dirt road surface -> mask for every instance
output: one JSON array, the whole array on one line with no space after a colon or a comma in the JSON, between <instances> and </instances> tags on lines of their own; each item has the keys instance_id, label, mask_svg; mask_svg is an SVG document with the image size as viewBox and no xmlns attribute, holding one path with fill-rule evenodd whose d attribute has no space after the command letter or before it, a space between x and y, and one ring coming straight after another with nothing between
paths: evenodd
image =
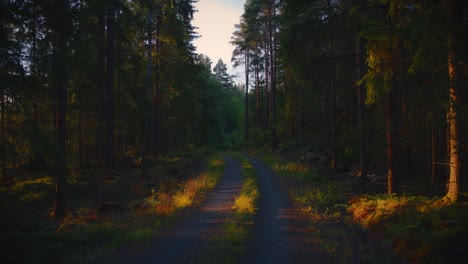
<instances>
[{"instance_id":1,"label":"dirt road surface","mask_svg":"<svg viewBox=\"0 0 468 264\"><path fill-rule=\"evenodd\" d=\"M288 263L333 263L333 260L313 249L308 241L308 228L307 219L294 212L292 205L288 202L287 186L275 172L260 162L252 158L248 158L250 162L256 170L259 185L260 197L253 235L248 247L247 253L245 257L245 263L279 263L283 264Z\"/></svg>"},{"instance_id":2,"label":"dirt road surface","mask_svg":"<svg viewBox=\"0 0 468 264\"><path fill-rule=\"evenodd\" d=\"M264 263L269 264L282 263L334 263L332 258L315 250L307 240L308 227L307 220L294 212L291 205L288 201L287 187L279 176L271 169L255 159L249 157L249 162L254 166L257 175L260 195L256 217L251 238L247 242L247 250L240 263ZM195 213L190 217L172 227L140 254L136 256L129 256L123 263L188 263L197 258L197 253L201 252L204 241L217 232L218 228L226 221L226 217L233 203L235 197L240 191L242 184L241 162L232 158L225 157L226 165L223 178L213 192L208 194L206 203Z\"/></svg>"},{"instance_id":3,"label":"dirt road surface","mask_svg":"<svg viewBox=\"0 0 468 264\"><path fill-rule=\"evenodd\" d=\"M127 263L188 263L194 257L203 241L216 231L226 220L226 214L230 209L233 203L235 196L239 193L242 186L242 182L241 165L239 161L225 156L226 164L223 178L220 181L217 186L207 197L205 204L191 217L177 224L171 228L140 254L136 256L130 256L122 262Z\"/></svg>"}]
</instances>

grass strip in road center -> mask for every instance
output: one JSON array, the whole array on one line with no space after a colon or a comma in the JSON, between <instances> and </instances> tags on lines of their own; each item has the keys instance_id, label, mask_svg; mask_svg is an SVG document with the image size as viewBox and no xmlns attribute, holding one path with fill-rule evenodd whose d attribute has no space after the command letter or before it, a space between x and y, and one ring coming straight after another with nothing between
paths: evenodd
<instances>
[{"instance_id":1,"label":"grass strip in road center","mask_svg":"<svg viewBox=\"0 0 468 264\"><path fill-rule=\"evenodd\" d=\"M255 214L256 216L259 193L258 190L257 177L254 169L250 163L244 158L239 155L234 154L230 155L242 161L242 173L244 177L243 185L239 195L235 198L231 213L227 217L227 221L221 228L218 233L209 240L206 246L203 247L197 259L194 263L239 263L246 249L246 243L253 229Z\"/></svg>"}]
</instances>

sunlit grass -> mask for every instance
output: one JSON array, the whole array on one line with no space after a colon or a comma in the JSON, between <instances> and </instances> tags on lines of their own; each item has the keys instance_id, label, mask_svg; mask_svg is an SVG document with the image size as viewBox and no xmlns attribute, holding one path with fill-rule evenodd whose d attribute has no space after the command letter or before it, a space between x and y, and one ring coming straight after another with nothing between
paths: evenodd
<instances>
[{"instance_id":1,"label":"sunlit grass","mask_svg":"<svg viewBox=\"0 0 468 264\"><path fill-rule=\"evenodd\" d=\"M436 210L440 210L449 205L448 203L438 198L429 198L422 196L407 196L385 195L366 195L356 198L352 198L349 202L349 206L348 210L353 217L354 221L366 227L371 227L381 222L390 217L393 217L402 213L410 209L417 213L423 214L426 213L430 213Z\"/></svg>"},{"instance_id":2,"label":"sunlit grass","mask_svg":"<svg viewBox=\"0 0 468 264\"><path fill-rule=\"evenodd\" d=\"M306 172L301 165L291 165L291 162L274 155L266 155L263 160L291 183L290 197L296 207L312 218L311 225L314 229L314 242L319 247L323 247L327 252L332 249L333 240L325 240L328 236L343 241L353 241L352 235L342 234L333 235L330 231L325 228L330 221L340 221L342 225L349 226L353 231L357 225L360 229L367 230L381 238L386 247L392 248L386 254L395 255L406 263L458 263L463 250L467 248L466 239L468 235L468 203L450 204L440 198L434 198L423 196L399 195L369 195L353 196L353 179L330 180L313 170ZM350 247L343 248L340 254L340 258L347 255L351 256L351 249L362 251L363 247ZM377 255L370 258L378 260L381 256ZM319 235L322 231L325 235Z\"/></svg>"},{"instance_id":3,"label":"sunlit grass","mask_svg":"<svg viewBox=\"0 0 468 264\"><path fill-rule=\"evenodd\" d=\"M170 188L163 188L159 191L151 190L150 194L144 200L144 204L147 211L154 212L159 215L170 215L181 209L189 207L195 204L197 200L206 192L214 188L216 185L221 175L224 168L224 161L219 158L214 158L209 161L207 170L201 173L196 177L189 179L179 186L177 190Z\"/></svg>"},{"instance_id":4,"label":"sunlit grass","mask_svg":"<svg viewBox=\"0 0 468 264\"><path fill-rule=\"evenodd\" d=\"M225 163L224 162L223 160L218 158L219 159L211 159L209 163L210 165L214 167L221 166Z\"/></svg>"},{"instance_id":5,"label":"sunlit grass","mask_svg":"<svg viewBox=\"0 0 468 264\"><path fill-rule=\"evenodd\" d=\"M245 176L244 183L240 194L236 198L234 204L233 209L235 209L237 213L244 214L254 214L257 210L256 206L258 197L258 190L257 181L254 170L251 164L246 161L243 161L243 173Z\"/></svg>"},{"instance_id":6,"label":"sunlit grass","mask_svg":"<svg viewBox=\"0 0 468 264\"><path fill-rule=\"evenodd\" d=\"M289 192L289 196L295 207L301 211L306 213L315 219L320 219L335 218L341 216L341 205L345 203L346 198L343 194L350 187L342 184L339 186L336 182L327 181L325 177L316 170L294 161L288 161L274 155L266 155L261 159L267 163L280 175L287 178L291 184Z\"/></svg>"},{"instance_id":7,"label":"sunlit grass","mask_svg":"<svg viewBox=\"0 0 468 264\"><path fill-rule=\"evenodd\" d=\"M287 161L275 155L269 154L262 156L262 161L270 165L272 169L273 169L281 175L297 180L307 180L322 181L324 180L324 176L318 172L318 170L309 167L303 164L297 162L291 161Z\"/></svg>"},{"instance_id":8,"label":"sunlit grass","mask_svg":"<svg viewBox=\"0 0 468 264\"><path fill-rule=\"evenodd\" d=\"M367 243L360 242L359 233L355 231L359 228L347 222L347 201L351 192L352 182L348 180L330 180L317 169L309 168L298 161L294 161L288 160L276 155L268 154L262 157L262 161L269 164L283 179L289 188L289 198L300 216L308 220L307 229L303 234L304 239L308 241L310 247L324 255L328 259L325 263L351 263L355 262L357 257L365 263L386 263L385 258L380 251L375 251L374 248Z\"/></svg>"},{"instance_id":9,"label":"sunlit grass","mask_svg":"<svg viewBox=\"0 0 468 264\"><path fill-rule=\"evenodd\" d=\"M44 190L44 188L50 189L52 186L54 181L52 177L47 176L35 179L17 180L12 186L9 190L10 191L20 196L20 199L24 201L30 201L39 200L43 198L48 196L50 193Z\"/></svg>"},{"instance_id":10,"label":"sunlit grass","mask_svg":"<svg viewBox=\"0 0 468 264\"><path fill-rule=\"evenodd\" d=\"M368 195L350 200L348 210L354 222L375 232L382 233L390 239L396 254L413 263L439 263L444 262L451 263L450 259L455 260L461 256L453 255L458 247L466 247L462 240L468 236L468 203L450 204L439 198L430 198L422 196Z\"/></svg>"},{"instance_id":11,"label":"sunlit grass","mask_svg":"<svg viewBox=\"0 0 468 264\"><path fill-rule=\"evenodd\" d=\"M183 208L191 206L193 203L193 201L194 195L188 192L182 192L174 195L174 206L177 208Z\"/></svg>"},{"instance_id":12,"label":"sunlit grass","mask_svg":"<svg viewBox=\"0 0 468 264\"><path fill-rule=\"evenodd\" d=\"M67 189L68 200L66 216L58 222L48 218L53 202L55 180L51 177L37 177L25 175L23 180L15 179L10 186L1 189L0 194L3 200L0 204L3 212L10 216L1 222L4 229L11 226L12 230L2 232L15 242L3 247L9 255L3 260L7 262L42 263L50 262L53 256L53 262L66 263L85 263L108 262L107 258L123 246L137 247L155 237L160 230L173 222L179 212L185 208L199 204L204 198L204 194L215 186L224 169L224 162L220 157L208 160L206 168L197 175L186 177L181 172L193 173L194 171L186 169L187 162L196 163L197 159L191 158L169 157L156 161L150 158L145 158L137 169L113 170L111 177L104 182L109 191L101 195L100 186L103 173L101 169L93 169L88 172L75 171L70 174ZM121 209L104 213L97 211L101 196L105 202L114 202ZM172 168L177 168L178 175L170 175ZM16 254L21 251L29 254ZM14 221L9 219L18 218Z\"/></svg>"},{"instance_id":13,"label":"sunlit grass","mask_svg":"<svg viewBox=\"0 0 468 264\"><path fill-rule=\"evenodd\" d=\"M233 207L234 212L228 222L224 227L224 234L222 238L227 244L227 248L230 253L223 258L222 262L226 263L236 263L234 260L238 259L246 249L245 243L249 235L249 233L253 225L253 219L257 210L258 197L259 197L256 172L250 163L243 158L242 167L242 172L244 176L243 186L239 195L235 199Z\"/></svg>"},{"instance_id":14,"label":"sunlit grass","mask_svg":"<svg viewBox=\"0 0 468 264\"><path fill-rule=\"evenodd\" d=\"M244 194L240 194L235 200L235 202L233 208L234 209L240 213L251 213L255 212L255 208L254 201L250 196Z\"/></svg>"},{"instance_id":15,"label":"sunlit grass","mask_svg":"<svg viewBox=\"0 0 468 264\"><path fill-rule=\"evenodd\" d=\"M230 155L242 161L242 173L244 176L243 185L240 193L235 198L231 213L228 217L227 221L221 228L220 233L210 239L207 248L203 249L203 258L195 261L195 263L239 263L240 258L246 250L246 242L251 232L253 225L253 220L257 210L257 204L259 195L256 174L254 169L251 164L247 161L238 153L230 153Z\"/></svg>"}]
</instances>

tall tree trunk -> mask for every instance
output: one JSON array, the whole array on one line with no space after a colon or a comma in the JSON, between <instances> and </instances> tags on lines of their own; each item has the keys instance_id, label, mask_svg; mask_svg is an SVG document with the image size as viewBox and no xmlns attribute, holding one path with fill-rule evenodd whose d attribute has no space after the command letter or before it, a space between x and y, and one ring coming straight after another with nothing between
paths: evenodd
<instances>
[{"instance_id":1,"label":"tall tree trunk","mask_svg":"<svg viewBox=\"0 0 468 264\"><path fill-rule=\"evenodd\" d=\"M398 176L395 170L396 156L396 152L395 145L396 137L395 110L395 106L396 96L394 90L387 92L386 99L385 111L386 119L386 127L387 149L387 175L388 179L387 186L388 194L397 193L398 191Z\"/></svg>"},{"instance_id":2,"label":"tall tree trunk","mask_svg":"<svg viewBox=\"0 0 468 264\"><path fill-rule=\"evenodd\" d=\"M303 136L305 132L305 116L304 103L304 99L305 93L304 95L305 85L305 84L303 80L301 87L300 85L299 100L299 132L300 136Z\"/></svg>"},{"instance_id":3,"label":"tall tree trunk","mask_svg":"<svg viewBox=\"0 0 468 264\"><path fill-rule=\"evenodd\" d=\"M78 109L77 107L78 117L77 123L78 151L78 168L82 168L82 167L84 163L84 157L83 134L83 130L82 126L83 120L83 105L82 107L84 91L84 86L80 86L78 87L77 88L77 103ZM76 42L77 42L80 48L82 44L83 46L81 23L78 28L77 33L78 38ZM81 15L83 11L82 8L82 2L80 2L78 8ZM82 19L80 17L80 24Z\"/></svg>"},{"instance_id":4,"label":"tall tree trunk","mask_svg":"<svg viewBox=\"0 0 468 264\"><path fill-rule=\"evenodd\" d=\"M434 192L435 182L435 169L436 157L435 152L436 154L435 132L436 134L435 127L435 115L434 110L432 110L431 135L431 187L433 192Z\"/></svg>"},{"instance_id":5,"label":"tall tree trunk","mask_svg":"<svg viewBox=\"0 0 468 264\"><path fill-rule=\"evenodd\" d=\"M67 169L66 166L67 153L66 148L66 120L67 98L66 75L65 69L66 67L66 36L67 32L65 32L64 25L57 25L58 29L56 55L54 68L57 87L57 135L59 150L57 157L56 194L55 202L54 217L57 218L62 218L65 214L65 189ZM64 13L65 13L68 4L67 1L62 1L59 10Z\"/></svg>"},{"instance_id":6,"label":"tall tree trunk","mask_svg":"<svg viewBox=\"0 0 468 264\"><path fill-rule=\"evenodd\" d=\"M3 85L0 89L1 92L0 95L1 121L1 143L0 152L1 150L0 156L1 158L0 163L0 167L2 175L5 175L5 170L7 158L6 156L7 150L6 150L5 129L5 118L6 114L5 105L5 89Z\"/></svg>"},{"instance_id":7,"label":"tall tree trunk","mask_svg":"<svg viewBox=\"0 0 468 264\"><path fill-rule=\"evenodd\" d=\"M78 118L77 122L78 144L78 167L80 168L83 166L85 157L84 155L83 134L82 122L84 122L83 119L82 99L83 87L79 87L78 90L77 100L78 108Z\"/></svg>"},{"instance_id":8,"label":"tall tree trunk","mask_svg":"<svg viewBox=\"0 0 468 264\"><path fill-rule=\"evenodd\" d=\"M459 199L460 185L460 172L461 166L459 153L460 141L458 127L459 126L457 113L458 101L459 70L459 62L458 46L460 30L460 26L462 21L462 5L460 0L448 0L449 12L448 16L450 25L447 39L448 45L448 66L449 88L449 106L447 115L448 129L449 133L447 137L450 151L449 156L449 171L448 188L446 196L451 202L455 202Z\"/></svg>"},{"instance_id":9,"label":"tall tree trunk","mask_svg":"<svg viewBox=\"0 0 468 264\"><path fill-rule=\"evenodd\" d=\"M265 104L264 109L264 127L265 131L268 131L270 123L269 120L269 114L270 110L269 105L270 107L269 98L270 89L269 80L269 50L268 45L266 40L265 43L265 71L265 77L264 100Z\"/></svg>"},{"instance_id":10,"label":"tall tree trunk","mask_svg":"<svg viewBox=\"0 0 468 264\"><path fill-rule=\"evenodd\" d=\"M104 138L105 138L106 106L106 80L105 76L106 72L106 66L105 62L106 58L105 29L106 31L105 18L105 0L100 5L99 15L98 22L99 26L98 47L98 77L98 96L97 119L97 123L96 147L97 157L103 166L105 166L105 155L106 144Z\"/></svg>"},{"instance_id":11,"label":"tall tree trunk","mask_svg":"<svg viewBox=\"0 0 468 264\"><path fill-rule=\"evenodd\" d=\"M275 29L274 28L273 18L276 9L274 5L274 0L268 10L268 18L269 36L270 56L271 78L271 150L274 154L277 148L276 129L276 57L275 59L276 53L276 43L275 45L276 38L274 34Z\"/></svg>"},{"instance_id":12,"label":"tall tree trunk","mask_svg":"<svg viewBox=\"0 0 468 264\"><path fill-rule=\"evenodd\" d=\"M160 86L160 61L161 43L160 38L162 22L161 11L161 5L158 5L156 11L156 33L155 38L156 50L156 54L154 70L155 78L153 92L154 115L153 119L153 157L159 157L160 153L160 137L159 133L160 121L159 111L160 91L161 91Z\"/></svg>"},{"instance_id":13,"label":"tall tree trunk","mask_svg":"<svg viewBox=\"0 0 468 264\"><path fill-rule=\"evenodd\" d=\"M255 79L256 103L256 128L259 129L260 124L260 120L259 103L260 98L259 83L259 69L258 60L256 60L255 69Z\"/></svg>"},{"instance_id":14,"label":"tall tree trunk","mask_svg":"<svg viewBox=\"0 0 468 264\"><path fill-rule=\"evenodd\" d=\"M248 101L249 93L249 52L247 47L245 50L245 124L244 139L246 143L248 140L249 127L249 123L248 119L249 113L248 114L249 109L248 105L249 99Z\"/></svg>"},{"instance_id":15,"label":"tall tree trunk","mask_svg":"<svg viewBox=\"0 0 468 264\"><path fill-rule=\"evenodd\" d=\"M364 147L365 146L364 125L364 117L363 113L364 109L364 90L361 84L357 84L357 92L358 100L357 104L358 108L358 117L359 139L359 160L361 176L366 176L367 172ZM361 63L361 46L360 41L359 34L356 34L356 75L357 81L361 80L362 76Z\"/></svg>"},{"instance_id":16,"label":"tall tree trunk","mask_svg":"<svg viewBox=\"0 0 468 264\"><path fill-rule=\"evenodd\" d=\"M152 78L152 58L153 46L152 33L153 29L152 24L153 23L152 18L152 10L150 6L148 13L147 29L148 39L147 62L146 77L147 79L145 95L144 99L145 105L144 123L143 142L141 150L140 157L143 158L147 149L149 145L150 123L150 111L149 107L146 102L150 96L153 83Z\"/></svg>"},{"instance_id":17,"label":"tall tree trunk","mask_svg":"<svg viewBox=\"0 0 468 264\"><path fill-rule=\"evenodd\" d=\"M107 123L106 136L106 168L110 170L114 165L114 49L115 45L114 32L114 25L115 15L114 4L114 0L109 0L108 4L107 27L107 62L106 66L107 80L106 94L107 98L106 113L107 113L106 118Z\"/></svg>"},{"instance_id":18,"label":"tall tree trunk","mask_svg":"<svg viewBox=\"0 0 468 264\"><path fill-rule=\"evenodd\" d=\"M331 32L330 43L330 54L331 60L330 64L331 70L331 83L330 92L331 114L331 119L330 117L332 134L331 137L331 149L332 151L331 166L334 167L336 160L336 66L334 57L335 55L335 45L334 34L335 33Z\"/></svg>"}]
</instances>

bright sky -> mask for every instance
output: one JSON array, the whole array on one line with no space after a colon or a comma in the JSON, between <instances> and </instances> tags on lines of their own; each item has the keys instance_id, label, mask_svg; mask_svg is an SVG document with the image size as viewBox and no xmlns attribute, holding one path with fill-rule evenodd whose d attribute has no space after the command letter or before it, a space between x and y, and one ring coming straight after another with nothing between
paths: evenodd
<instances>
[{"instance_id":1,"label":"bright sky","mask_svg":"<svg viewBox=\"0 0 468 264\"><path fill-rule=\"evenodd\" d=\"M214 67L220 57L227 66L229 74L234 75L234 74L238 75L241 70L232 68L231 59L234 46L230 44L232 33L235 31L234 24L238 24L243 11L245 0L199 0L195 5L195 9L199 11L194 14L193 26L198 27L197 31L201 37L195 40L194 44L197 49L197 53L207 55L213 62L212 67ZM236 82L241 81L237 77Z\"/></svg>"}]
</instances>

